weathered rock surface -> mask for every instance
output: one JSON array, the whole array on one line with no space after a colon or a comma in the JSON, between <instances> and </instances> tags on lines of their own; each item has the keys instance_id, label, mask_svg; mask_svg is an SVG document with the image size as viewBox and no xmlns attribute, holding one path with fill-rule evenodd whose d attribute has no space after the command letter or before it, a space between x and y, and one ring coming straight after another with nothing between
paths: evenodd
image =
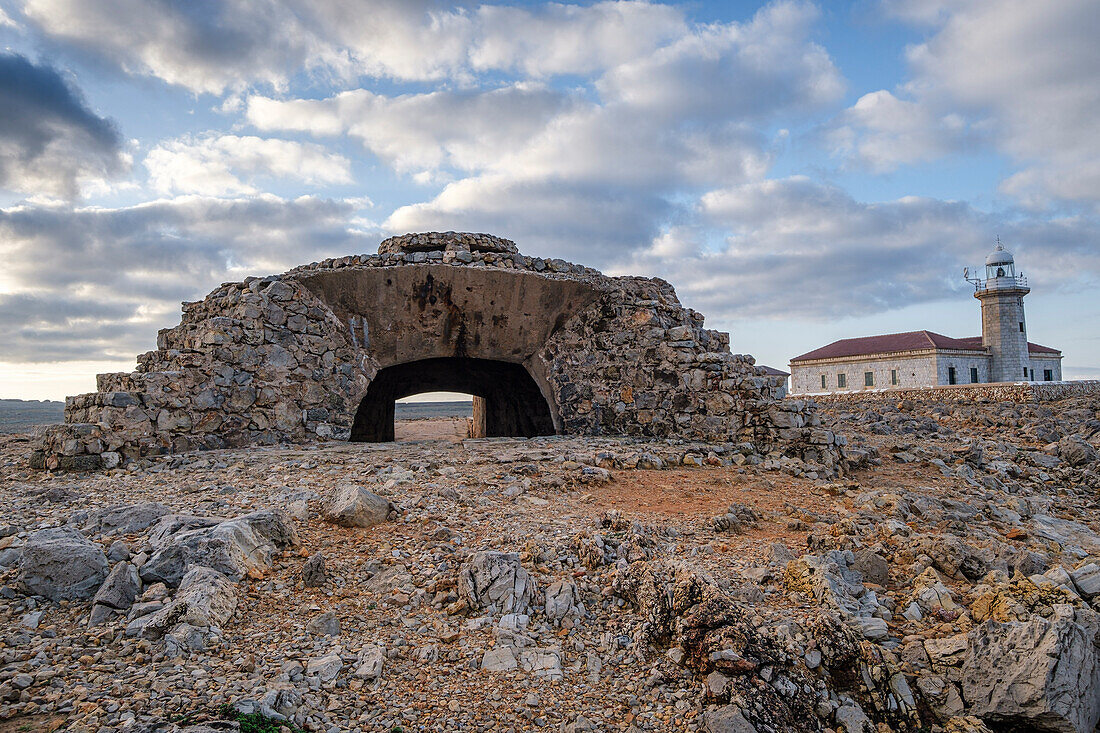
<instances>
[{"instance_id":1,"label":"weathered rock surface","mask_svg":"<svg viewBox=\"0 0 1100 733\"><path fill-rule=\"evenodd\" d=\"M261 574L270 568L275 552L299 545L297 533L286 515L281 510L261 510L216 524L210 527L181 531L167 537L139 571L143 582L163 582L172 586L177 585L190 568L201 565L218 571L235 580L239 580L249 574Z\"/></svg>"},{"instance_id":2,"label":"weathered rock surface","mask_svg":"<svg viewBox=\"0 0 1100 733\"><path fill-rule=\"evenodd\" d=\"M114 611L125 611L131 607L141 589L141 583L136 567L130 563L124 561L116 564L93 598L93 614L96 614L95 606L101 606ZM101 618L105 609L101 609L99 613Z\"/></svg>"},{"instance_id":3,"label":"weathered rock surface","mask_svg":"<svg viewBox=\"0 0 1100 733\"><path fill-rule=\"evenodd\" d=\"M535 598L536 588L535 582L521 565L518 554L484 551L474 554L469 563L463 567L459 574L458 583L459 594L471 608L481 609L493 614L525 613Z\"/></svg>"},{"instance_id":4,"label":"weathered rock surface","mask_svg":"<svg viewBox=\"0 0 1100 733\"><path fill-rule=\"evenodd\" d=\"M303 584L307 587L323 587L328 580L324 555L319 552L314 554L303 564L302 571L302 576Z\"/></svg>"},{"instance_id":5,"label":"weathered rock surface","mask_svg":"<svg viewBox=\"0 0 1100 733\"><path fill-rule=\"evenodd\" d=\"M518 730L696 732L719 723L771 732L871 731L981 733L1061 728L1076 701L1054 716L1044 713L1052 687L1030 699L1045 664L1051 682L1063 679L1074 654L1042 657L1045 641L1029 654L1012 634L1060 623L1067 605L1080 628L1099 597L1088 597L1100 559L1097 464L1074 466L1059 456L1058 440L1074 435L1094 446L1100 439L1100 401L1081 398L1052 403L910 403L826 412L826 430L847 435L851 472L837 480L782 452L762 455L748 446L612 437L467 440L461 437L384 445L333 444L179 454L150 459L134 456L112 473L57 477L24 468L21 441L0 436L0 475L7 511L0 528L0 558L19 557L38 527L81 526L102 549L120 537L95 535L89 519L105 508L156 502L172 510L151 526L124 536L111 561L140 568L183 533L204 531L264 507L296 507L295 529L302 547L275 548L266 569L174 589L161 582L145 583L127 611L82 599L53 604L23 592L16 567L3 572L0 585L0 719L60 720L71 732L170 730L180 715L212 725L222 704L312 731L473 730L487 724ZM324 522L321 498L348 484L373 488L400 509L400 519L364 531ZM481 552L513 555L506 595L462 593L460 581ZM220 588L238 604L226 621L179 611L193 587ZM1007 671L969 660L971 634L988 633L990 649L1011 643L1022 661ZM964 691L964 678L983 679L995 708L1025 708L983 721ZM740 531L714 532L713 517L735 506L751 508L759 517ZM342 621L339 637L306 633L309 621L330 610ZM505 597L515 598L519 569L533 590L522 613L502 613ZM318 553L325 559L325 584L305 585L303 566ZM1033 635L1081 650L1066 630ZM403 435L424 436L430 428L404 423ZM1023 682L1004 677L1032 665ZM1096 688L1081 680L1078 699Z\"/></svg>"},{"instance_id":6,"label":"weathered rock surface","mask_svg":"<svg viewBox=\"0 0 1100 733\"><path fill-rule=\"evenodd\" d=\"M386 522L393 507L390 501L360 486L352 485L345 485L337 488L324 506L324 516L327 521L343 526L352 527L369 527Z\"/></svg>"},{"instance_id":7,"label":"weathered rock surface","mask_svg":"<svg viewBox=\"0 0 1100 733\"><path fill-rule=\"evenodd\" d=\"M115 534L132 534L146 529L158 521L161 517L170 513L170 508L158 502L143 502L138 504L110 506L92 513L86 526L88 530L96 534L107 536Z\"/></svg>"},{"instance_id":8,"label":"weathered rock surface","mask_svg":"<svg viewBox=\"0 0 1100 733\"><path fill-rule=\"evenodd\" d=\"M1033 617L1029 621L1002 623L989 620L969 633L961 678L963 696L971 713L994 725L1064 733L1092 733L1100 718L1100 613L1061 604L1055 607L1052 619Z\"/></svg>"},{"instance_id":9,"label":"weathered rock surface","mask_svg":"<svg viewBox=\"0 0 1100 733\"><path fill-rule=\"evenodd\" d=\"M139 635L143 638L155 640L160 639L180 624L203 628L223 626L232 616L237 606L238 600L234 583L222 573L204 566L198 566L190 569L182 579L175 597L164 607L146 616L135 619L127 628L127 635Z\"/></svg>"},{"instance_id":10,"label":"weathered rock surface","mask_svg":"<svg viewBox=\"0 0 1100 733\"><path fill-rule=\"evenodd\" d=\"M22 550L20 565L20 581L32 593L44 596L52 601L86 599L93 596L109 572L107 559L102 549L71 528L41 529L30 535Z\"/></svg>"}]
</instances>

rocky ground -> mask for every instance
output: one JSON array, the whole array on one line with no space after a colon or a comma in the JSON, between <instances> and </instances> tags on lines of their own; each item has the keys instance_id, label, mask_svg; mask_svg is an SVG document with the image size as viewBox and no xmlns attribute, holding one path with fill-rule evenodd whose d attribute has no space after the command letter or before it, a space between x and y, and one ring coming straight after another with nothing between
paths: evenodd
<instances>
[{"instance_id":1,"label":"rocky ground","mask_svg":"<svg viewBox=\"0 0 1100 733\"><path fill-rule=\"evenodd\" d=\"M831 429L846 436L851 467L843 477L824 477L817 467L718 447L605 439L457 440L446 425L436 441L231 450L166 457L102 473L53 475L28 469L26 436L0 436L0 484L6 512L0 520L0 731L318 730L791 731L1042 730L1092 733L1100 716L1100 400L1082 398L1038 405L909 403L826 407Z\"/></svg>"}]
</instances>

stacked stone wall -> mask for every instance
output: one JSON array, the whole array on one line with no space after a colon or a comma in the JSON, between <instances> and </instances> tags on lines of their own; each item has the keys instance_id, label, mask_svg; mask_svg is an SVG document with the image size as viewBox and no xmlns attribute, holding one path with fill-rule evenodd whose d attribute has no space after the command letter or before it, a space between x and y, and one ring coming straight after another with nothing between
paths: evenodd
<instances>
[{"instance_id":1,"label":"stacked stone wall","mask_svg":"<svg viewBox=\"0 0 1100 733\"><path fill-rule=\"evenodd\" d=\"M671 285L659 279L608 277L592 269L558 260L523 256L510 241L487 235L428 233L393 238L380 245L379 254L337 258L296 268L282 275L224 284L201 301L185 303L180 325L160 332L156 350L141 355L135 372L99 375L97 392L67 399L65 424L43 431L31 462L45 468L78 469L117 465L129 459L171 452L255 444L298 443L320 440L348 440L358 405L379 368L361 319L342 312L302 283L334 271L428 265L443 280L457 267L534 273L553 281L579 281L596 294L591 302L556 325L540 349L514 358L545 384L560 427L565 434L646 436L744 444L763 454L781 453L835 468L838 454L835 437L821 426L811 401L777 399L775 382L748 356L730 353L728 335L704 328L702 315L681 306Z\"/></svg>"},{"instance_id":2,"label":"stacked stone wall","mask_svg":"<svg viewBox=\"0 0 1100 733\"><path fill-rule=\"evenodd\" d=\"M1062 382L1034 382L951 385L905 389L864 390L859 392L814 395L814 400L821 403L836 403L870 401L894 401L907 400L949 402L1015 402L1026 403L1052 401L1079 396L1100 394L1100 379Z\"/></svg>"}]
</instances>

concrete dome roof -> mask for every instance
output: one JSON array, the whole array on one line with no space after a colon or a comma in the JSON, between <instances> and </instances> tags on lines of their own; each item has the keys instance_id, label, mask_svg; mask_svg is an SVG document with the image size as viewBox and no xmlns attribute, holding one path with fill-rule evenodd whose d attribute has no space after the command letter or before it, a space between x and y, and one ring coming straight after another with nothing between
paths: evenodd
<instances>
[{"instance_id":1,"label":"concrete dome roof","mask_svg":"<svg viewBox=\"0 0 1100 733\"><path fill-rule=\"evenodd\" d=\"M1004 249L1003 245L998 243L996 248L986 259L986 266L992 266L1010 264L1014 262L1012 254Z\"/></svg>"}]
</instances>

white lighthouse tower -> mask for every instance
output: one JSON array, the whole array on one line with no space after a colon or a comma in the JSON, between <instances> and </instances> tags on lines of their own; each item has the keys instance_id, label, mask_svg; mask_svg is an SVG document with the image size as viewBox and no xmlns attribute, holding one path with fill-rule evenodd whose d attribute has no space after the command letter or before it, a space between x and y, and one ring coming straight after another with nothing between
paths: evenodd
<instances>
[{"instance_id":1,"label":"white lighthouse tower","mask_svg":"<svg viewBox=\"0 0 1100 733\"><path fill-rule=\"evenodd\" d=\"M987 257L985 279L970 279L975 286L974 296L981 301L982 317L982 344L990 353L990 377L992 382L1010 382L1030 379L1029 370L1030 363L1023 303L1023 297L1030 292L1026 278L1021 274L1017 274L1012 254L1004 249L998 237L996 249Z\"/></svg>"}]
</instances>

